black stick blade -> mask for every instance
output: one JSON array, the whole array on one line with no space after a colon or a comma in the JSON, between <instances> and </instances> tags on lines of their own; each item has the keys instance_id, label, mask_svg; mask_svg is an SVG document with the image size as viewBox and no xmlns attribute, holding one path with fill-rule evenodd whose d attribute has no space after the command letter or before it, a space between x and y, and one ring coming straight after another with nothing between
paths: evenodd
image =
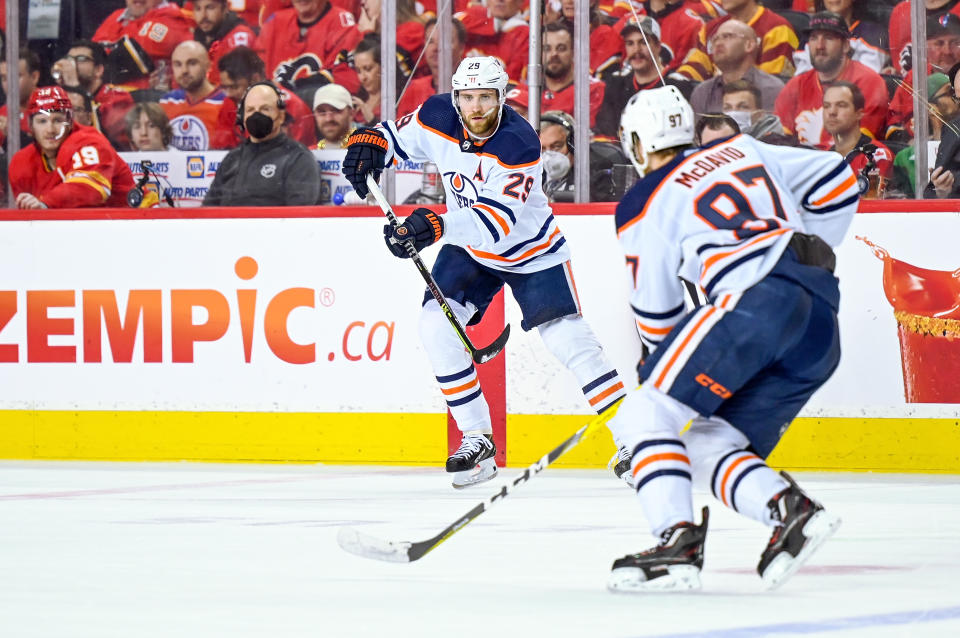
<instances>
[{"instance_id":1,"label":"black stick blade","mask_svg":"<svg viewBox=\"0 0 960 638\"><path fill-rule=\"evenodd\" d=\"M509 337L510 329L509 323L502 333L498 336L496 340L488 346L484 348L473 351L473 359L475 363L482 364L496 357L504 348Z\"/></svg>"}]
</instances>

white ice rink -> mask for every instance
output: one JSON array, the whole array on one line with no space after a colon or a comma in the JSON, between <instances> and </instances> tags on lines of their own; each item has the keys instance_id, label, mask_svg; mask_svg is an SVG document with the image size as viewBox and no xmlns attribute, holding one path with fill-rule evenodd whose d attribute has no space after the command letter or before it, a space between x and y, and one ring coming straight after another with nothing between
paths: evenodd
<instances>
[{"instance_id":1,"label":"white ice rink","mask_svg":"<svg viewBox=\"0 0 960 638\"><path fill-rule=\"evenodd\" d=\"M728 511L703 494L696 503L712 505L702 592L690 594L613 595L604 586L612 559L653 545L635 497L607 471L547 470L420 561L410 564L379 563L345 554L334 541L339 527L347 524L388 540L428 539L496 489L499 480L458 493L448 487L448 477L439 469L320 466L0 462L0 635L4 638L275 637L326 636L508 637L769 636L960 636L960 480L957 476L846 475L795 475L808 492L844 519L840 530L791 581L775 592L765 592L753 569L768 537L767 530ZM500 476L512 477L520 471L508 468Z\"/></svg>"}]
</instances>

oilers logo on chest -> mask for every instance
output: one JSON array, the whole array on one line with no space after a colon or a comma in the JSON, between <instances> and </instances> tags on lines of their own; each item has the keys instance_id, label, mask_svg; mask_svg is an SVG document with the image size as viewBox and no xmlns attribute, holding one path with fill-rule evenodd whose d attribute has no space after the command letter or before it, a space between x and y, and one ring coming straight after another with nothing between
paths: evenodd
<instances>
[{"instance_id":1,"label":"oilers logo on chest","mask_svg":"<svg viewBox=\"0 0 960 638\"><path fill-rule=\"evenodd\" d=\"M443 174L447 192L456 202L457 207L469 207L476 203L479 196L479 187L471 179L456 171L448 171Z\"/></svg>"}]
</instances>

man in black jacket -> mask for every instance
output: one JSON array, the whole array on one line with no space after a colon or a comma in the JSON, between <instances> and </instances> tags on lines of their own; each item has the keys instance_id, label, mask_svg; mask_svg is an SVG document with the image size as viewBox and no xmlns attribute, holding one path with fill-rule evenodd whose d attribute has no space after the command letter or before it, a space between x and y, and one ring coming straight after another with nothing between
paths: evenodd
<instances>
[{"instance_id":1,"label":"man in black jacket","mask_svg":"<svg viewBox=\"0 0 960 638\"><path fill-rule=\"evenodd\" d=\"M249 138L225 156L203 202L204 206L270 206L315 205L319 197L319 172L316 160L304 146L286 136L281 129L284 119L284 106L282 94L271 82L253 84L246 92L239 105L238 124L249 133Z\"/></svg>"}]
</instances>

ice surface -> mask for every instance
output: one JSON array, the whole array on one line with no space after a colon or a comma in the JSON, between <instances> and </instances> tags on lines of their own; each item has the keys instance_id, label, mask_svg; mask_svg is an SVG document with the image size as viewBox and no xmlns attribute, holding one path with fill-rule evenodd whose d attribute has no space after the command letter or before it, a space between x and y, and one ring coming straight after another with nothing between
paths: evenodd
<instances>
[{"instance_id":1,"label":"ice surface","mask_svg":"<svg viewBox=\"0 0 960 638\"><path fill-rule=\"evenodd\" d=\"M788 584L767 593L754 569L769 532L699 493L695 503L712 505L702 592L681 594L613 595L604 588L612 559L653 544L633 494L608 471L547 470L415 564L391 564L348 555L335 543L339 528L345 525L386 540L417 541L433 536L521 470L507 468L494 482L456 492L443 469L317 466L15 462L0 463L0 637L255 637L344 636L491 637L788 636L960 636L960 477L851 474L795 476L810 494L844 519L839 531Z\"/></svg>"}]
</instances>

